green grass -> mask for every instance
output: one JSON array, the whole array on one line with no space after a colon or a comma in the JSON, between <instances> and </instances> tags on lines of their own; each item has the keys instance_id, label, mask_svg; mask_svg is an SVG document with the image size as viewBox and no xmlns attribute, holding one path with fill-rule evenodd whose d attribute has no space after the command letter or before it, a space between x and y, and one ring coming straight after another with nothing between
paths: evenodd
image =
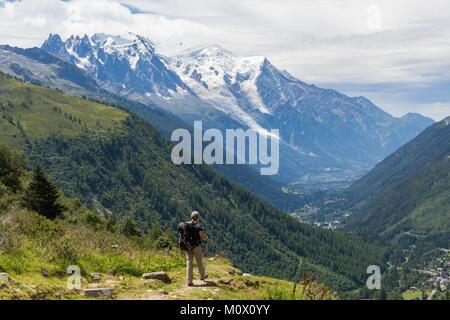
<instances>
[{"instance_id":1,"label":"green grass","mask_svg":"<svg viewBox=\"0 0 450 320\"><path fill-rule=\"evenodd\" d=\"M158 251L143 248L124 236L102 230L97 230L88 226L70 223L64 220L50 221L34 213L25 211L7 213L8 222L2 225L3 250L0 251L0 270L11 272L15 275L31 272L38 272L41 268L55 275L64 274L68 265L79 265L84 275L93 272L100 272L125 275L139 276L146 272L160 270L167 271L182 265L184 261L179 254L168 253L164 254ZM6 215L2 215L4 220Z\"/></svg>"},{"instance_id":2,"label":"green grass","mask_svg":"<svg viewBox=\"0 0 450 320\"><path fill-rule=\"evenodd\" d=\"M172 271L184 268L184 257L177 251L159 251L145 246L119 234L96 228L74 221L75 216L83 212L70 212L72 222L62 219L51 221L36 214L22 209L10 209L7 213L0 215L0 272L7 272L14 280L7 288L0 289L0 299L26 299L43 298L48 299L57 298L80 298L80 293L75 294L67 289L66 285L67 277L66 272L68 266L73 265L80 267L86 288L89 283L89 275L94 272L99 272L111 278L118 279L122 277L138 280L143 273L155 271ZM42 271L48 274L47 278L41 275ZM18 288L20 294L15 293Z\"/></svg>"},{"instance_id":3,"label":"green grass","mask_svg":"<svg viewBox=\"0 0 450 320\"><path fill-rule=\"evenodd\" d=\"M408 300L412 300L421 299L422 295L422 292L418 290L408 290L402 293L402 295L403 299Z\"/></svg>"},{"instance_id":4,"label":"green grass","mask_svg":"<svg viewBox=\"0 0 450 320\"><path fill-rule=\"evenodd\" d=\"M239 275L239 270L232 267L228 259L220 257L206 259L206 266L212 286L189 288L185 286L185 262L183 253L176 249L168 251L160 251L143 246L121 235L62 219L51 221L36 214L21 210L12 210L0 216L1 241L0 258L0 272L7 272L11 278L6 287L0 287L0 299L85 299L80 290L68 290L66 269L70 265L78 265L82 273L82 289L96 287L113 288L114 298L121 299L296 299L335 299L334 294L325 287L314 282L307 285L299 285L293 295L294 284L290 282L266 277ZM141 274L154 271L166 271L173 281L167 284L154 280L141 280ZM92 282L90 274L94 272L102 273L102 280L97 283ZM76 216L81 212L70 212Z\"/></svg>"},{"instance_id":5,"label":"green grass","mask_svg":"<svg viewBox=\"0 0 450 320\"><path fill-rule=\"evenodd\" d=\"M43 139L53 135L72 137L78 136L86 131L99 135L110 132L128 117L128 113L119 109L95 102L71 96L42 87L17 81L0 74L0 129L2 142L15 147L19 146L23 143L24 135L31 140Z\"/></svg>"}]
</instances>

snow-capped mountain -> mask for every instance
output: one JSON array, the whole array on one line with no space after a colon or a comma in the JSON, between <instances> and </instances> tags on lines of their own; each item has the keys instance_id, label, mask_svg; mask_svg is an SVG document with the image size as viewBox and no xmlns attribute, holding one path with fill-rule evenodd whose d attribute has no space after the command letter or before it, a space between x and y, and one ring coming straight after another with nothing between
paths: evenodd
<instances>
[{"instance_id":1,"label":"snow-capped mountain","mask_svg":"<svg viewBox=\"0 0 450 320\"><path fill-rule=\"evenodd\" d=\"M408 116L402 119L394 118L363 97L351 98L333 90L324 89L302 82L285 71L280 71L264 57L239 57L217 45L185 53L170 60L170 64L180 77L197 95L217 108L229 113L247 123L249 118L265 129L274 128L280 129L282 139L304 156L315 157L329 156L343 162L360 162L374 164L419 133L434 121L418 115L413 122ZM405 133L397 130L399 126L404 127Z\"/></svg>"},{"instance_id":2,"label":"snow-capped mountain","mask_svg":"<svg viewBox=\"0 0 450 320\"><path fill-rule=\"evenodd\" d=\"M434 121L419 115L396 118L383 111L364 97L349 97L333 90L320 88L297 79L285 71L279 70L264 57L240 57L218 46L213 46L191 51L175 57L165 58L157 53L151 41L137 35L113 36L97 33L91 37L71 37L64 41L57 35L51 35L41 48L85 70L104 89L132 100L154 104L190 123L196 120L203 120L205 128L212 127L220 129L242 127L263 131L279 128L282 145L280 151L280 182L295 182L307 175L307 179L351 179L356 176L352 173L362 174L399 147L413 138Z\"/></svg>"},{"instance_id":3,"label":"snow-capped mountain","mask_svg":"<svg viewBox=\"0 0 450 320\"><path fill-rule=\"evenodd\" d=\"M164 97L169 97L174 94L190 93L190 89L182 82L178 76L155 51L152 42L141 36L128 33L121 36L112 36L104 34L95 34L91 37L70 36L64 43L60 36L51 34L41 48L74 64L85 71L107 90L123 96L134 95L156 95Z\"/></svg>"},{"instance_id":4,"label":"snow-capped mountain","mask_svg":"<svg viewBox=\"0 0 450 320\"><path fill-rule=\"evenodd\" d=\"M219 46L212 46L179 56L171 60L171 65L178 73L184 82L190 86L200 97L215 104L225 112L229 112L235 108L240 108L238 99L244 99L248 101L248 107L251 107L263 113L270 113L260 98L256 84L256 81L263 67L265 57L256 57L242 58L234 56L232 53L223 49ZM239 93L235 91L239 89Z\"/></svg>"},{"instance_id":5,"label":"snow-capped mountain","mask_svg":"<svg viewBox=\"0 0 450 320\"><path fill-rule=\"evenodd\" d=\"M230 52L216 45L178 56L169 60L171 67L177 72L180 77L195 93L198 97L214 106L218 110L230 115L235 119L251 127L260 131L266 131L256 120L254 116L254 112L266 114L270 114L270 112L265 106L259 95L256 84L256 80L260 73L264 63L265 57L255 57L243 58L237 57Z\"/></svg>"}]
</instances>

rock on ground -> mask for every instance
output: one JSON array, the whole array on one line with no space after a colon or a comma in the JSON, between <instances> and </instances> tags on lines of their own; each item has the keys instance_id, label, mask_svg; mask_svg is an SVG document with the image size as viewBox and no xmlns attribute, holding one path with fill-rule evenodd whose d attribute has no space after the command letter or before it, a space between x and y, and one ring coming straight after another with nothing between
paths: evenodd
<instances>
[{"instance_id":1,"label":"rock on ground","mask_svg":"<svg viewBox=\"0 0 450 320\"><path fill-rule=\"evenodd\" d=\"M242 276L243 274L244 273L240 270L236 268L232 267L230 267L228 271L229 274L232 275L237 275Z\"/></svg>"},{"instance_id":2,"label":"rock on ground","mask_svg":"<svg viewBox=\"0 0 450 320\"><path fill-rule=\"evenodd\" d=\"M8 274L6 273L0 273L0 281L9 281L10 278Z\"/></svg>"},{"instance_id":3,"label":"rock on ground","mask_svg":"<svg viewBox=\"0 0 450 320\"><path fill-rule=\"evenodd\" d=\"M90 297L101 297L112 298L113 293L112 290L113 289L103 288L91 288L89 289L85 289L84 291L84 295Z\"/></svg>"},{"instance_id":4,"label":"rock on ground","mask_svg":"<svg viewBox=\"0 0 450 320\"><path fill-rule=\"evenodd\" d=\"M149 279L158 280L162 281L166 283L170 283L172 281L166 272L152 272L150 273L146 273L142 275L142 279L149 280Z\"/></svg>"},{"instance_id":5,"label":"rock on ground","mask_svg":"<svg viewBox=\"0 0 450 320\"><path fill-rule=\"evenodd\" d=\"M91 274L92 281L97 282L101 280L101 274L96 272Z\"/></svg>"},{"instance_id":6,"label":"rock on ground","mask_svg":"<svg viewBox=\"0 0 450 320\"><path fill-rule=\"evenodd\" d=\"M44 277L49 277L49 272L44 269L40 269L40 274Z\"/></svg>"}]
</instances>

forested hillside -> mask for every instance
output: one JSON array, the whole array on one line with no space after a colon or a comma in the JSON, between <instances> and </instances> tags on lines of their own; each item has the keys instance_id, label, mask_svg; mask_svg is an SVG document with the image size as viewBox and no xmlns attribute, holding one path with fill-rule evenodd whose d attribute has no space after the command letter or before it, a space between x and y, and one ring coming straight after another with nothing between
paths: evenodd
<instances>
[{"instance_id":1,"label":"forested hillside","mask_svg":"<svg viewBox=\"0 0 450 320\"><path fill-rule=\"evenodd\" d=\"M365 201L380 194L387 189L392 187L397 184L405 178L415 173L426 166L446 158L444 157L450 154L450 138L449 134L450 130L448 123L450 119L446 119L426 129L417 137L399 149L377 165L377 166L366 175L352 185L349 189L352 201Z\"/></svg>"},{"instance_id":2,"label":"forested hillside","mask_svg":"<svg viewBox=\"0 0 450 320\"><path fill-rule=\"evenodd\" d=\"M448 264L448 251L450 244L450 117L427 129L415 139L394 153L354 185L351 189L350 197L353 201L352 214L347 222L347 228L362 235L368 239L378 238L391 247L386 255L394 268L400 264L400 269L413 270L422 274L435 275L438 268L446 268ZM427 287L426 283L415 280L423 287Z\"/></svg>"},{"instance_id":3,"label":"forested hillside","mask_svg":"<svg viewBox=\"0 0 450 320\"><path fill-rule=\"evenodd\" d=\"M450 221L450 117L427 129L415 139L394 153L380 164L367 175L353 185L351 189L353 199L363 202L362 206L353 216L350 223L353 228L365 232L380 233L393 236L398 234L411 233L418 236L431 237L438 235L443 239L449 239Z\"/></svg>"},{"instance_id":4,"label":"forested hillside","mask_svg":"<svg viewBox=\"0 0 450 320\"><path fill-rule=\"evenodd\" d=\"M367 239L379 239L389 247L386 253L390 268L384 276L388 281L389 290L393 296L406 298L415 293L417 298L417 290L409 290L409 287L420 288L423 296L433 296L432 292L442 292L441 297L445 299L447 289L439 285L440 281L448 281L448 271L450 238L450 119L449 117L427 129L421 134L382 162L368 174L353 185L350 189L349 196L352 213L347 222L348 229L363 236Z\"/></svg>"},{"instance_id":5,"label":"forested hillside","mask_svg":"<svg viewBox=\"0 0 450 320\"><path fill-rule=\"evenodd\" d=\"M187 218L189 212L194 209L201 211L211 239L208 250L227 253L238 267L249 272L287 278L293 278L298 270L299 258L303 258L302 268L316 273L319 280L338 290L348 290L364 283L366 267L372 264L381 264L382 250L340 232L320 230L301 224L284 213L273 208L214 172L211 168L204 166L174 166L170 160L171 146L150 126L135 116L117 108L69 96L59 92L17 81L2 75L0 79L0 101L2 116L0 123L0 134L3 142L22 150L30 160L30 165L40 164L57 183L68 196L78 197L90 208L95 209L105 217L118 220L128 217L139 222L139 232L146 232L152 224L159 223L165 228L173 231L179 221Z\"/></svg>"}]
</instances>

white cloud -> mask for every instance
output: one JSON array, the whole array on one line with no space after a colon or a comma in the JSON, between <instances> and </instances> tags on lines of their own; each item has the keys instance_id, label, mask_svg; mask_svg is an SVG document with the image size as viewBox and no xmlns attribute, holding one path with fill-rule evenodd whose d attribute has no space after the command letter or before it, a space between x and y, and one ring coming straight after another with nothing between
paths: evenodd
<instances>
[{"instance_id":1,"label":"white cloud","mask_svg":"<svg viewBox=\"0 0 450 320\"><path fill-rule=\"evenodd\" d=\"M103 32L115 34L119 34L130 31L150 37L162 51L168 52L186 39L190 45L199 45L215 41L223 37L220 31L203 24L185 19L154 14L132 14L128 8L122 5L118 1L98 0L75 0L68 2L57 0L23 0L18 2L10 3L6 2L4 8L0 8L0 42L20 46L39 46L50 33L57 33L65 37L75 34L92 34L96 32Z\"/></svg>"},{"instance_id":2,"label":"white cloud","mask_svg":"<svg viewBox=\"0 0 450 320\"><path fill-rule=\"evenodd\" d=\"M334 87L344 83L356 94L365 92L356 90L360 84L375 85L380 91L369 93L369 98L382 95L387 87L379 84L391 84L396 88L403 90L402 95L406 97L413 87L429 87L435 84L450 83L450 2L446 0L423 1L419 0L202 0L75 0L71 1L49 0L25 0L14 2L0 0L0 42L21 46L40 45L50 32L61 34L66 37L72 34L91 34L97 32L119 33L130 31L149 36L163 54L171 55L187 48L217 43L239 54L267 56L274 64L306 81ZM379 30L374 28L367 9L373 5L380 9ZM428 99L421 102L427 115L426 106L444 104L448 101ZM395 113L405 108L394 107L388 110Z\"/></svg>"}]
</instances>

